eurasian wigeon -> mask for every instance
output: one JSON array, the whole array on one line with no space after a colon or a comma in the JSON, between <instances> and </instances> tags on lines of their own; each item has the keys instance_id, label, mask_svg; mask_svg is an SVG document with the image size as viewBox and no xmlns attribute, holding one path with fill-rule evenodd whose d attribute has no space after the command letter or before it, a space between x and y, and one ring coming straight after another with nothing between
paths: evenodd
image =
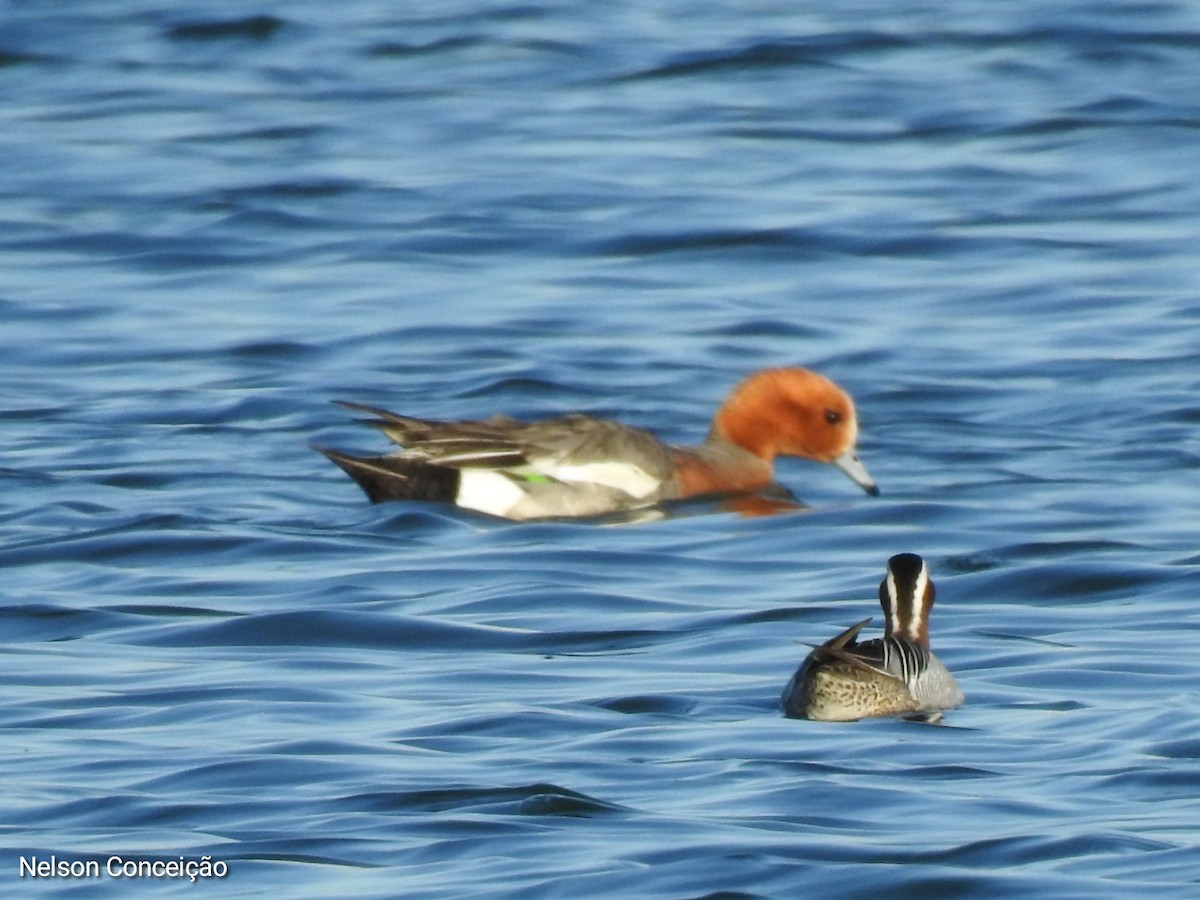
<instances>
[{"instance_id":1,"label":"eurasian wigeon","mask_svg":"<svg viewBox=\"0 0 1200 900\"><path fill-rule=\"evenodd\" d=\"M935 721L944 711L960 706L965 699L954 678L929 649L928 617L934 601L935 589L924 560L918 555L907 553L892 556L880 588L880 602L885 615L885 637L857 644L856 635L871 619L865 619L813 650L786 686L781 701L786 716L826 721L851 721L867 717L901 715Z\"/></svg>"},{"instance_id":2,"label":"eurasian wigeon","mask_svg":"<svg viewBox=\"0 0 1200 900\"><path fill-rule=\"evenodd\" d=\"M773 461L779 454L833 463L871 495L879 491L856 453L857 421L852 398L829 379L803 368L774 368L755 373L740 383L717 411L705 442L688 448L664 443L647 430L580 414L530 423L498 415L483 421L432 421L403 416L362 404L345 402L342 406L373 415L368 422L405 449L391 455L362 457L316 447L348 473L374 502L394 500L441 501L509 519L590 516L650 506L663 501L709 495L745 495L773 485Z\"/></svg>"}]
</instances>

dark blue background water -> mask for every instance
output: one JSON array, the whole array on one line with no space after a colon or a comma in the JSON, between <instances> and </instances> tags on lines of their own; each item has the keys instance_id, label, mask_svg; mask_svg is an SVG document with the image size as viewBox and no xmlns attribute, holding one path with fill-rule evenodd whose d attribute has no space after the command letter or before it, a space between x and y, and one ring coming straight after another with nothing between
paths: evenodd
<instances>
[{"instance_id":1,"label":"dark blue background water","mask_svg":"<svg viewBox=\"0 0 1200 900\"><path fill-rule=\"evenodd\" d=\"M140 881L138 893L308 897L849 896L1195 897L1200 891L1200 736L1197 725L1200 468L1200 9L1186 2L721 4L710 0L598 3L54 2L0 1L0 558L4 581L0 614L0 883L7 895L128 896L129 881L18 878L18 858L214 857L229 863L224 882ZM844 383L859 400L863 456L885 493L870 499L832 469L787 461L779 473L815 510L756 520L705 507L639 525L511 524L422 505L374 507L307 443L382 448L329 401L345 397L434 418L593 411L696 441L725 391L747 371L773 364L808 364ZM781 719L776 696L807 648L870 613L886 557L907 549L927 556L939 585L933 643L969 697L939 728L889 720L832 726Z\"/></svg>"}]
</instances>

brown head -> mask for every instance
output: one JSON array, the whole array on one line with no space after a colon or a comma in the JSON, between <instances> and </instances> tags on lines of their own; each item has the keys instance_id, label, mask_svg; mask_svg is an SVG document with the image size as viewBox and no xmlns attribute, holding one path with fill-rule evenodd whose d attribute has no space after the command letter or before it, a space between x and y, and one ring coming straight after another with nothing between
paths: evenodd
<instances>
[{"instance_id":1,"label":"brown head","mask_svg":"<svg viewBox=\"0 0 1200 900\"><path fill-rule=\"evenodd\" d=\"M887 573L880 585L880 602L886 618L885 633L889 636L904 637L926 647L929 645L928 620L935 596L935 589L924 560L916 554L904 553L892 556L888 563Z\"/></svg>"},{"instance_id":2,"label":"brown head","mask_svg":"<svg viewBox=\"0 0 1200 900\"><path fill-rule=\"evenodd\" d=\"M854 405L849 395L830 380L807 369L792 367L762 370L750 376L737 386L717 412L710 431L710 439L719 439L743 448L769 463L778 455L795 456L837 465L870 494L879 492L855 451L858 428Z\"/></svg>"}]
</instances>

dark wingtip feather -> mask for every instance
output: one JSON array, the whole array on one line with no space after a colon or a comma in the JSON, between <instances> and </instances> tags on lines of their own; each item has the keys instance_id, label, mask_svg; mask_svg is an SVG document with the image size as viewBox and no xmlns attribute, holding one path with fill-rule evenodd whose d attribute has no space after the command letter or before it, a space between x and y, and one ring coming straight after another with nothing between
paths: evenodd
<instances>
[{"instance_id":1,"label":"dark wingtip feather","mask_svg":"<svg viewBox=\"0 0 1200 900\"><path fill-rule=\"evenodd\" d=\"M367 495L371 502L376 503L396 500L454 502L459 488L459 472L455 469L405 459L395 456L359 457L314 445L313 449L323 454L347 473Z\"/></svg>"}]
</instances>

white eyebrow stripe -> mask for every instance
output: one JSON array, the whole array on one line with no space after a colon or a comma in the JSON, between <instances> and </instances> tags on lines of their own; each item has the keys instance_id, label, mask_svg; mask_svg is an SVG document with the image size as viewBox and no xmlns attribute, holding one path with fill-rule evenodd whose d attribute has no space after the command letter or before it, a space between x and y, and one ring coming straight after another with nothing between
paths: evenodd
<instances>
[{"instance_id":1,"label":"white eyebrow stripe","mask_svg":"<svg viewBox=\"0 0 1200 900\"><path fill-rule=\"evenodd\" d=\"M900 633L899 608L899 597L894 572L889 568L886 575L888 598L888 633L894 635Z\"/></svg>"},{"instance_id":2,"label":"white eyebrow stripe","mask_svg":"<svg viewBox=\"0 0 1200 900\"><path fill-rule=\"evenodd\" d=\"M916 640L925 616L924 599L929 582L928 565L922 559L922 565L913 584L913 592L908 605L909 621L901 622L901 604L895 575L889 567L886 579L889 601L887 613L890 634L898 635Z\"/></svg>"}]
</instances>

